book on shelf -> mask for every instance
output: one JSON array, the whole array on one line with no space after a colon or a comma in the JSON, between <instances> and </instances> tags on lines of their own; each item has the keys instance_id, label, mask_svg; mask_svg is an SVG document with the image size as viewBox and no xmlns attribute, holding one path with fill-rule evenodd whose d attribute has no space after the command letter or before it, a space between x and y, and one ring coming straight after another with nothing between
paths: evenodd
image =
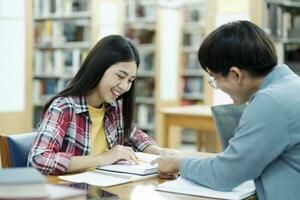
<instances>
[{"instance_id":1,"label":"book on shelf","mask_svg":"<svg viewBox=\"0 0 300 200\"><path fill-rule=\"evenodd\" d=\"M48 47L59 46L57 45L74 42L79 42L90 41L90 32L89 28L90 24L90 19L72 19L74 20L62 21L55 21L51 20L37 21L35 23L35 40L36 46L45 48Z\"/></svg>"},{"instance_id":2,"label":"book on shelf","mask_svg":"<svg viewBox=\"0 0 300 200\"><path fill-rule=\"evenodd\" d=\"M166 182L158 185L155 190L188 195L199 196L212 198L238 200L243 199L252 195L255 193L255 187L253 181L247 181L236 187L231 191L225 191L227 192L215 190L198 184L192 182L188 180L181 177L180 177L175 180Z\"/></svg>"},{"instance_id":3,"label":"book on shelf","mask_svg":"<svg viewBox=\"0 0 300 200\"><path fill-rule=\"evenodd\" d=\"M202 77L187 77L189 78L184 78L184 93L201 93L199 92L203 91L203 81Z\"/></svg>"},{"instance_id":4,"label":"book on shelf","mask_svg":"<svg viewBox=\"0 0 300 200\"><path fill-rule=\"evenodd\" d=\"M48 16L52 14L53 15L66 15L75 12L87 11L89 8L89 1L83 0L34 0L34 13L36 17L41 16Z\"/></svg>"},{"instance_id":5,"label":"book on shelf","mask_svg":"<svg viewBox=\"0 0 300 200\"><path fill-rule=\"evenodd\" d=\"M84 54L86 53L83 49L75 48L74 49L65 51L59 50L49 51L51 50L36 50L35 53L35 57L34 70L35 76L43 75L62 76L65 74L69 74L73 75L77 72L80 67L80 65L83 60L85 56Z\"/></svg>"},{"instance_id":6,"label":"book on shelf","mask_svg":"<svg viewBox=\"0 0 300 200\"><path fill-rule=\"evenodd\" d=\"M155 85L153 77L149 77L151 78L138 79L136 85L136 93L141 97L154 97L154 91Z\"/></svg>"},{"instance_id":7,"label":"book on shelf","mask_svg":"<svg viewBox=\"0 0 300 200\"><path fill-rule=\"evenodd\" d=\"M128 21L132 21L141 20L145 22L154 22L155 20L155 6L156 6L154 2L148 1L135 1L127 0L126 3L127 15L126 17Z\"/></svg>"},{"instance_id":8,"label":"book on shelf","mask_svg":"<svg viewBox=\"0 0 300 200\"><path fill-rule=\"evenodd\" d=\"M129 164L125 162L118 163L101 167L97 167L97 169L90 171L72 175L59 176L60 179L63 180L76 183L83 182L93 185L101 186L102 187L107 187L127 183L145 179L152 178L157 176L157 165L152 165L149 163L159 157L158 155L155 155L143 153L136 153L141 163L135 165Z\"/></svg>"},{"instance_id":9,"label":"book on shelf","mask_svg":"<svg viewBox=\"0 0 300 200\"><path fill-rule=\"evenodd\" d=\"M43 199L47 198L47 190L46 185L47 181L45 177L37 170L33 168L5 168L0 170L0 199Z\"/></svg>"}]
</instances>

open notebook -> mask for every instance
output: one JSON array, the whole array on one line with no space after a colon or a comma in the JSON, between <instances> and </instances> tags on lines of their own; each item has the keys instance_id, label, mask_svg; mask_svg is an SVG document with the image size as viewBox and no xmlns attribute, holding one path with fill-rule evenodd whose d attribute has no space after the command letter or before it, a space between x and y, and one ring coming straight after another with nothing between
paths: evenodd
<instances>
[{"instance_id":1,"label":"open notebook","mask_svg":"<svg viewBox=\"0 0 300 200\"><path fill-rule=\"evenodd\" d=\"M249 181L245 182L232 190L232 191L227 192L219 191L208 188L204 186L199 185L181 177L180 177L175 180L166 182L158 185L156 188L156 190L169 192L183 194L196 196L200 196L212 198L238 200L243 199L254 194L255 192L255 187L253 181Z\"/></svg>"},{"instance_id":2,"label":"open notebook","mask_svg":"<svg viewBox=\"0 0 300 200\"><path fill-rule=\"evenodd\" d=\"M107 169L106 167L105 170L100 169L103 167L99 167L95 170L77 174L73 175L69 175L59 176L59 179L71 182L79 183L80 182L84 182L89 184L103 187L107 187L121 184L150 178L157 176L157 165L151 165L150 162L160 156L150 154L142 153L136 153L141 163L137 165L132 165L124 163L120 164L107 165Z\"/></svg>"}]
</instances>

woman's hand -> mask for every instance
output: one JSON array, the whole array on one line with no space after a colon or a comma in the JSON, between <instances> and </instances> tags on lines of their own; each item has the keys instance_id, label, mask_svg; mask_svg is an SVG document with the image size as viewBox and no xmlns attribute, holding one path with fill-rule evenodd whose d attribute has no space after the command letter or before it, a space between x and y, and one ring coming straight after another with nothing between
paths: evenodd
<instances>
[{"instance_id":1,"label":"woman's hand","mask_svg":"<svg viewBox=\"0 0 300 200\"><path fill-rule=\"evenodd\" d=\"M131 164L137 164L138 162L137 157L135 153L131 147L124 146L120 145L116 145L111 149L102 154L101 155L103 161L101 165L106 165L118 162L119 161L126 161Z\"/></svg>"}]
</instances>

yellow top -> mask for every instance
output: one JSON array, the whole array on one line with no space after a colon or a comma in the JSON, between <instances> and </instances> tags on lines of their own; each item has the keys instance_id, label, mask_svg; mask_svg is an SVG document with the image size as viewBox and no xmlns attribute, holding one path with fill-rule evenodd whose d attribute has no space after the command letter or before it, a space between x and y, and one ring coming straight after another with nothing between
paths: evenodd
<instances>
[{"instance_id":1,"label":"yellow top","mask_svg":"<svg viewBox=\"0 0 300 200\"><path fill-rule=\"evenodd\" d=\"M104 119L105 109L103 105L101 108L96 108L89 105L88 104L88 109L91 121L92 121L91 140L90 139L91 149L91 155L98 155L102 153L107 149L108 149L108 145L104 129Z\"/></svg>"}]
</instances>

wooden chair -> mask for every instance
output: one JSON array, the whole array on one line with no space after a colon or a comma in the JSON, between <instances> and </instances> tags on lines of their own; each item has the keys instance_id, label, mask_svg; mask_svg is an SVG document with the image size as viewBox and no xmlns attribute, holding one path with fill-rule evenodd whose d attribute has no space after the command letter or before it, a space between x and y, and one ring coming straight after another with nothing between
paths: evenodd
<instances>
[{"instance_id":1,"label":"wooden chair","mask_svg":"<svg viewBox=\"0 0 300 200\"><path fill-rule=\"evenodd\" d=\"M11 135L0 135L0 151L2 166L3 168L16 167L26 167L27 165L27 158L30 150L32 146L34 140L36 136L36 132L32 132L28 133Z\"/></svg>"}]
</instances>

